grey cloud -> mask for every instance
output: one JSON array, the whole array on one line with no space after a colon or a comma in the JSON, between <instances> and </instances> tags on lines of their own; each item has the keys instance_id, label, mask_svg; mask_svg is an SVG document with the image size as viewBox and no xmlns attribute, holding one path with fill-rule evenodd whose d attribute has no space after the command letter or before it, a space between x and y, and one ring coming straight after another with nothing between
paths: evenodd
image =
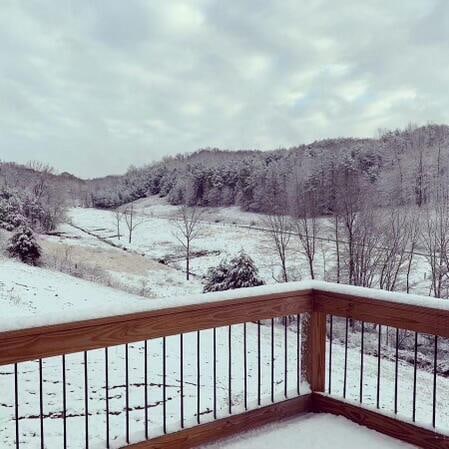
<instances>
[{"instance_id":1,"label":"grey cloud","mask_svg":"<svg viewBox=\"0 0 449 449\"><path fill-rule=\"evenodd\" d=\"M140 165L167 155L208 146L267 149L293 145L321 138L344 135L371 136L380 127L400 127L410 122L449 122L449 100L445 92L449 71L447 28L448 10L446 0L394 2L387 0L326 0L242 1L196 0L187 1L103 0L19 1L7 0L0 5L0 156L4 160L40 159L84 177L123 172L131 164Z\"/></svg>"}]
</instances>

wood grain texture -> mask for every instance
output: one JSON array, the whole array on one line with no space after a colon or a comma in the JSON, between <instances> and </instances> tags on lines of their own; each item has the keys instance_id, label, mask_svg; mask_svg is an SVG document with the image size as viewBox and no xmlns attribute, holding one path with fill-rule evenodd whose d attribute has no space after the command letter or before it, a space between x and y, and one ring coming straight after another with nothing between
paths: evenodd
<instances>
[{"instance_id":1,"label":"wood grain texture","mask_svg":"<svg viewBox=\"0 0 449 449\"><path fill-rule=\"evenodd\" d=\"M443 337L449 337L449 311L388 301L371 299L336 293L332 293L314 290L313 297L313 305L314 311L330 314L342 317L347 317L367 322L385 325L402 329L435 335Z\"/></svg>"},{"instance_id":2,"label":"wood grain texture","mask_svg":"<svg viewBox=\"0 0 449 449\"><path fill-rule=\"evenodd\" d=\"M325 388L325 366L326 344L326 314L321 312L313 312L310 316L306 324L306 341L304 357L306 369L306 377L312 391L324 392Z\"/></svg>"},{"instance_id":3,"label":"wood grain texture","mask_svg":"<svg viewBox=\"0 0 449 449\"><path fill-rule=\"evenodd\" d=\"M54 325L0 333L0 365L71 353L123 344L210 328L308 312L312 311L312 298L311 291L301 291L230 300L163 309L147 312Z\"/></svg>"},{"instance_id":4,"label":"wood grain texture","mask_svg":"<svg viewBox=\"0 0 449 449\"><path fill-rule=\"evenodd\" d=\"M343 416L354 422L394 438L425 449L449 449L449 437L445 436L424 428L386 416L374 411L344 402L334 398L313 392L312 399L312 407L314 412L321 413L328 413Z\"/></svg>"},{"instance_id":5,"label":"wood grain texture","mask_svg":"<svg viewBox=\"0 0 449 449\"><path fill-rule=\"evenodd\" d=\"M174 433L165 435L154 439L131 445L125 447L129 449L186 449L195 447L209 443L247 431L249 431L261 426L305 413L310 411L312 406L311 395L306 395L241 414L235 415L229 417Z\"/></svg>"}]
</instances>

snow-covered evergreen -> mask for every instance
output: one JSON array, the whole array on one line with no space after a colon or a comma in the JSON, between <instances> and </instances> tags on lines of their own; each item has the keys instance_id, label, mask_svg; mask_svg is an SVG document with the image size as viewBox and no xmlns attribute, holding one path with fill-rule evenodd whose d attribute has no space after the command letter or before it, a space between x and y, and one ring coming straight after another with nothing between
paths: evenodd
<instances>
[{"instance_id":1,"label":"snow-covered evergreen","mask_svg":"<svg viewBox=\"0 0 449 449\"><path fill-rule=\"evenodd\" d=\"M216 267L209 270L206 277L207 281L204 287L205 292L219 291L263 285L265 283L258 277L258 270L252 258L242 251L228 263L222 262Z\"/></svg>"},{"instance_id":2,"label":"snow-covered evergreen","mask_svg":"<svg viewBox=\"0 0 449 449\"><path fill-rule=\"evenodd\" d=\"M41 256L41 250L40 246L36 240L32 229L26 226L22 226L13 234L9 241L7 248L8 253L13 257L17 257L23 262L33 265L37 264Z\"/></svg>"}]
</instances>

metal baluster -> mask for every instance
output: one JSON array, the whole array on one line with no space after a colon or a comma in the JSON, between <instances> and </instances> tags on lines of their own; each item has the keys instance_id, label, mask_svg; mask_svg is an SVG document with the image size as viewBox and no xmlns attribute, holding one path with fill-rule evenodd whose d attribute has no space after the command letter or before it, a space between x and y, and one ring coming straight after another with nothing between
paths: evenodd
<instances>
[{"instance_id":1,"label":"metal baluster","mask_svg":"<svg viewBox=\"0 0 449 449\"><path fill-rule=\"evenodd\" d=\"M129 445L129 389L129 346L127 343L125 346L125 406L126 428L126 441Z\"/></svg>"},{"instance_id":2,"label":"metal baluster","mask_svg":"<svg viewBox=\"0 0 449 449\"><path fill-rule=\"evenodd\" d=\"M67 400L66 377L66 357L63 353L62 358L62 369L63 391L63 444L64 449L68 448L67 447Z\"/></svg>"},{"instance_id":3,"label":"metal baluster","mask_svg":"<svg viewBox=\"0 0 449 449\"><path fill-rule=\"evenodd\" d=\"M105 394L106 416L106 447L109 449L110 445L110 432L109 425L110 427L109 416L109 358L108 349L106 346L105 351Z\"/></svg>"},{"instance_id":4,"label":"metal baluster","mask_svg":"<svg viewBox=\"0 0 449 449\"><path fill-rule=\"evenodd\" d=\"M14 390L15 396L15 422L16 444L16 449L19 449L20 444L19 431L19 398L18 385L19 387L18 380L18 366L16 362L14 365L14 374L15 392Z\"/></svg>"},{"instance_id":5,"label":"metal baluster","mask_svg":"<svg viewBox=\"0 0 449 449\"><path fill-rule=\"evenodd\" d=\"M414 367L413 388L413 408L412 419L414 423L416 420L416 400L417 378L417 358L418 336L418 332L415 332L414 349Z\"/></svg>"},{"instance_id":6,"label":"metal baluster","mask_svg":"<svg viewBox=\"0 0 449 449\"><path fill-rule=\"evenodd\" d=\"M287 398L288 396L288 321L287 323L288 318L286 315L284 318L284 397Z\"/></svg>"},{"instance_id":7,"label":"metal baluster","mask_svg":"<svg viewBox=\"0 0 449 449\"><path fill-rule=\"evenodd\" d=\"M214 328L213 331L213 408L214 418L216 421L217 417L217 351L216 332L216 328Z\"/></svg>"},{"instance_id":8,"label":"metal baluster","mask_svg":"<svg viewBox=\"0 0 449 449\"><path fill-rule=\"evenodd\" d=\"M248 411L248 401L247 382L247 374L248 370L247 365L247 325L246 321L243 325L243 338L244 366L244 409Z\"/></svg>"},{"instance_id":9,"label":"metal baluster","mask_svg":"<svg viewBox=\"0 0 449 449\"><path fill-rule=\"evenodd\" d=\"M258 376L257 380L258 384L258 404L260 407L261 403L261 324L260 320L258 320L257 325L257 350Z\"/></svg>"},{"instance_id":10,"label":"metal baluster","mask_svg":"<svg viewBox=\"0 0 449 449\"><path fill-rule=\"evenodd\" d=\"M85 408L85 445L86 449L90 448L89 447L89 421L88 417L89 413L88 401L89 397L88 384L88 356L87 351L84 351L84 386L85 398L84 396Z\"/></svg>"},{"instance_id":11,"label":"metal baluster","mask_svg":"<svg viewBox=\"0 0 449 449\"><path fill-rule=\"evenodd\" d=\"M184 426L184 341L183 334L180 334L180 411L181 427L183 430Z\"/></svg>"},{"instance_id":12,"label":"metal baluster","mask_svg":"<svg viewBox=\"0 0 449 449\"><path fill-rule=\"evenodd\" d=\"M397 414L398 412L398 383L399 353L399 328L396 328L396 333L395 364L395 376L394 397L394 413Z\"/></svg>"},{"instance_id":13,"label":"metal baluster","mask_svg":"<svg viewBox=\"0 0 449 449\"><path fill-rule=\"evenodd\" d=\"M166 337L163 337L162 342L162 358L163 380L163 384L162 388L163 392L163 433L166 434L167 432L167 415L166 410L167 412L166 401Z\"/></svg>"},{"instance_id":14,"label":"metal baluster","mask_svg":"<svg viewBox=\"0 0 449 449\"><path fill-rule=\"evenodd\" d=\"M228 401L229 414L232 414L232 332L232 326L229 326L228 329L228 395L229 403Z\"/></svg>"},{"instance_id":15,"label":"metal baluster","mask_svg":"<svg viewBox=\"0 0 449 449\"><path fill-rule=\"evenodd\" d=\"M361 350L360 371L360 395L359 399L361 404L363 401L363 382L364 362L364 323L362 320L361 325Z\"/></svg>"},{"instance_id":16,"label":"metal baluster","mask_svg":"<svg viewBox=\"0 0 449 449\"><path fill-rule=\"evenodd\" d=\"M347 392L347 378L348 358L348 338L349 322L349 318L346 318L345 329L345 340L344 361L344 372L343 393L343 398L346 398Z\"/></svg>"},{"instance_id":17,"label":"metal baluster","mask_svg":"<svg viewBox=\"0 0 449 449\"><path fill-rule=\"evenodd\" d=\"M144 397L145 410L144 414L145 426L145 439L149 440L147 439L149 438L148 425L149 420L148 411L148 342L146 339L144 342L144 391L145 399Z\"/></svg>"},{"instance_id":18,"label":"metal baluster","mask_svg":"<svg viewBox=\"0 0 449 449\"><path fill-rule=\"evenodd\" d=\"M296 340L297 352L296 356L297 384L297 394L299 397L300 393L300 388L301 380L302 376L300 363L301 357L301 352L300 333L301 329L300 328L300 316L298 313L296 316L296 324L297 322L296 331Z\"/></svg>"},{"instance_id":19,"label":"metal baluster","mask_svg":"<svg viewBox=\"0 0 449 449\"><path fill-rule=\"evenodd\" d=\"M200 409L201 405L200 403L201 399L200 394L201 394L200 377L200 363L201 365L200 356L200 332L198 329L197 334L197 423L200 424Z\"/></svg>"},{"instance_id":20,"label":"metal baluster","mask_svg":"<svg viewBox=\"0 0 449 449\"><path fill-rule=\"evenodd\" d=\"M42 363L42 359L39 359L39 393L40 415L40 441L41 449L45 449L44 436L44 420L43 399L43 378Z\"/></svg>"},{"instance_id":21,"label":"metal baluster","mask_svg":"<svg viewBox=\"0 0 449 449\"><path fill-rule=\"evenodd\" d=\"M271 318L271 402L274 402L274 378L275 362L274 341L274 320L275 319Z\"/></svg>"},{"instance_id":22,"label":"metal baluster","mask_svg":"<svg viewBox=\"0 0 449 449\"><path fill-rule=\"evenodd\" d=\"M436 426L436 405L437 399L436 401L437 389L437 372L438 350L438 337L436 334L434 337L434 360L433 381L433 404L432 421L432 425L434 429Z\"/></svg>"},{"instance_id":23,"label":"metal baluster","mask_svg":"<svg viewBox=\"0 0 449 449\"><path fill-rule=\"evenodd\" d=\"M378 410L380 407L380 398L381 366L381 341L382 331L382 327L379 323L378 328L378 347L377 374L377 391L376 404ZM388 328L387 331L388 333Z\"/></svg>"},{"instance_id":24,"label":"metal baluster","mask_svg":"<svg viewBox=\"0 0 449 449\"><path fill-rule=\"evenodd\" d=\"M333 333L333 315L330 315L329 318L329 360L328 375L329 381L328 390L329 394L331 394L332 380L332 353Z\"/></svg>"}]
</instances>

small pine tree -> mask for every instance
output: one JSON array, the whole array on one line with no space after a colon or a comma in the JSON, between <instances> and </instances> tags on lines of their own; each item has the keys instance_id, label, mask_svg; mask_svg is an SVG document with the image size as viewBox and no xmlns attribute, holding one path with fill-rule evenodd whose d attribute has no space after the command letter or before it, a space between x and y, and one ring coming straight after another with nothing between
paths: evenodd
<instances>
[{"instance_id":1,"label":"small pine tree","mask_svg":"<svg viewBox=\"0 0 449 449\"><path fill-rule=\"evenodd\" d=\"M211 267L208 271L206 277L206 283L204 286L203 291L206 292L220 291L227 290L226 285L226 280L228 275L229 269L228 265L224 260L216 267Z\"/></svg>"},{"instance_id":2,"label":"small pine tree","mask_svg":"<svg viewBox=\"0 0 449 449\"><path fill-rule=\"evenodd\" d=\"M209 269L206 279L206 283L203 289L204 292L219 291L263 285L264 283L258 276L258 270L252 258L242 251L238 256L232 259L229 263L221 262L219 266Z\"/></svg>"},{"instance_id":3,"label":"small pine tree","mask_svg":"<svg viewBox=\"0 0 449 449\"><path fill-rule=\"evenodd\" d=\"M8 253L13 257L17 257L23 262L32 265L36 265L40 259L41 253L41 248L36 240L32 229L26 226L22 226L13 234L9 241L7 248Z\"/></svg>"},{"instance_id":4,"label":"small pine tree","mask_svg":"<svg viewBox=\"0 0 449 449\"><path fill-rule=\"evenodd\" d=\"M230 261L229 266L229 270L227 276L227 289L243 288L263 285L264 283L258 276L258 270L252 258L242 251L241 251L239 255Z\"/></svg>"}]
</instances>

